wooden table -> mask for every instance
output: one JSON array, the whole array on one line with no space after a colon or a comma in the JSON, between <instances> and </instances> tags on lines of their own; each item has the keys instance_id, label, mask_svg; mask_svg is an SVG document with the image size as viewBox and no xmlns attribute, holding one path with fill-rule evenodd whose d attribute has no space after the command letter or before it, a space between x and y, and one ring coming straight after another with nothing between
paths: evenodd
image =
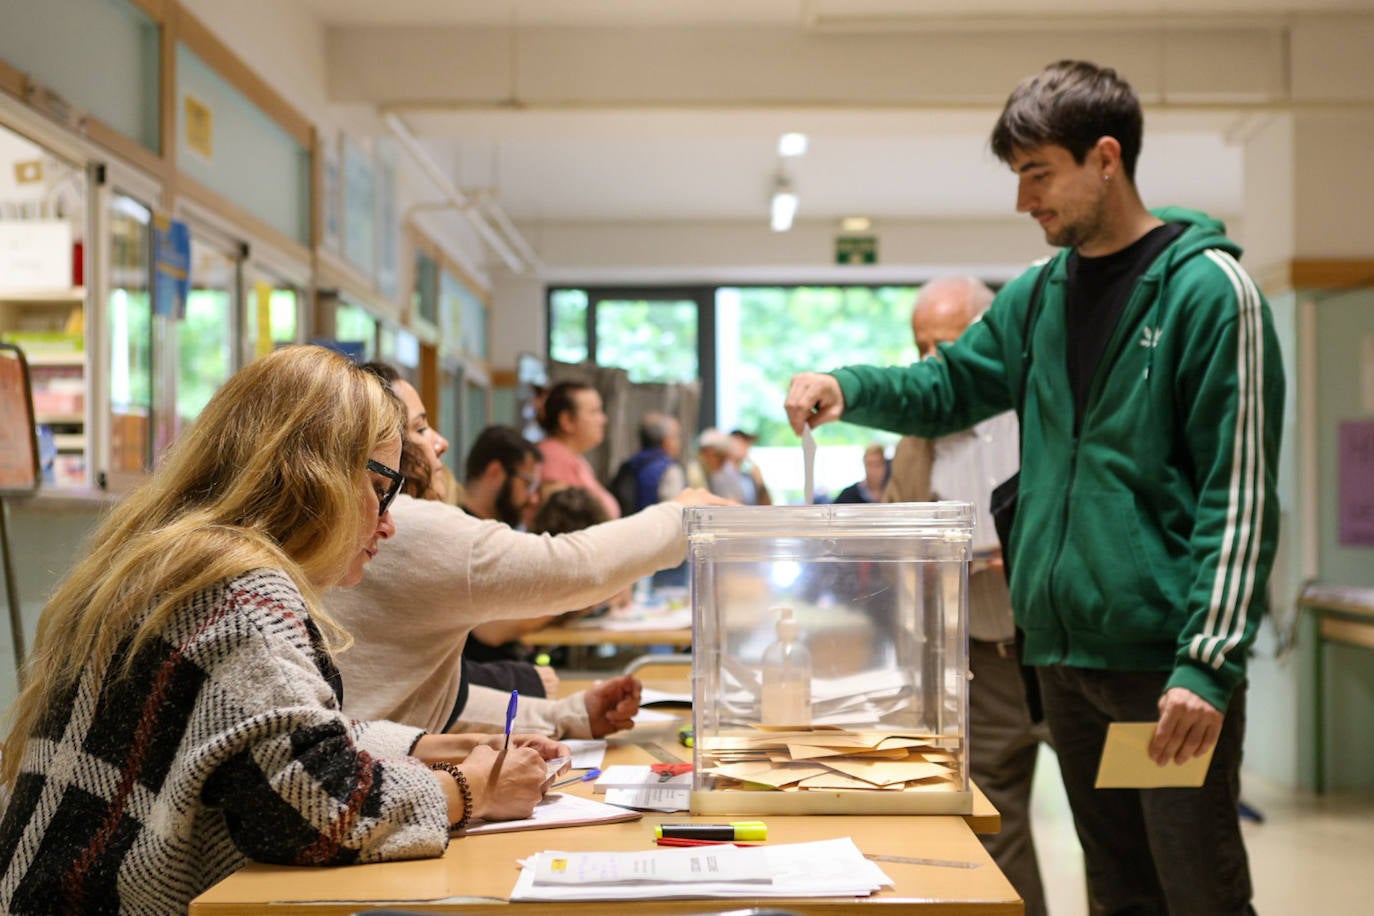
<instances>
[{"instance_id":1,"label":"wooden table","mask_svg":"<svg viewBox=\"0 0 1374 916\"><path fill-rule=\"evenodd\" d=\"M1312 584L1305 587L1297 601L1298 607L1308 613L1314 644L1313 684L1315 761L1314 788L1318 794L1325 790L1325 644L1336 643L1374 649L1374 588L1353 588Z\"/></svg>"},{"instance_id":2,"label":"wooden table","mask_svg":"<svg viewBox=\"0 0 1374 916\"><path fill-rule=\"evenodd\" d=\"M676 814L646 813L641 821L601 825L463 837L452 841L442 858L326 869L296 868L251 864L195 899L189 908L193 916L220 914L296 913L326 916L388 906L424 912L530 914L545 916L606 913L677 914L769 906L820 916L848 914L990 914L1000 916L1023 913L1021 901L974 834L1000 830L1000 816L976 787L974 813L968 816L769 816L769 843L800 842L850 836L863 853L980 864L976 868L878 862L896 886L866 898L787 900L760 899L662 900L567 903L511 903L507 900L518 875L517 860L544 849L639 851L652 845L653 826L661 822L711 821L717 819ZM690 751L676 742L677 721L640 726L609 743L605 764L652 762L667 753L690 760ZM683 689L680 680L646 681L646 685L673 692ZM569 693L586 686L587 682L568 678L560 689ZM575 784L562 790L590 794L591 784Z\"/></svg>"}]
</instances>

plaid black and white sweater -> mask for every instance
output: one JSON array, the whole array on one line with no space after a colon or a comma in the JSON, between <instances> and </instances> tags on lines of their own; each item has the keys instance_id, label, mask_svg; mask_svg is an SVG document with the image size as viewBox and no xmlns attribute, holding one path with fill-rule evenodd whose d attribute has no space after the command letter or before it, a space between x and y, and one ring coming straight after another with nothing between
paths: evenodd
<instances>
[{"instance_id":1,"label":"plaid black and white sweater","mask_svg":"<svg viewBox=\"0 0 1374 916\"><path fill-rule=\"evenodd\" d=\"M387 722L356 722L343 717L333 686L338 675L296 587L279 571L258 569L208 590L183 605L162 634L139 651L128 678L110 678L122 660L85 674L69 695L56 701L27 744L19 777L0 824L0 911L7 913L54 912L185 912L189 900L251 859L281 864L332 865L440 855L448 842L447 808L441 789L423 764L407 756L422 730Z\"/></svg>"}]
</instances>

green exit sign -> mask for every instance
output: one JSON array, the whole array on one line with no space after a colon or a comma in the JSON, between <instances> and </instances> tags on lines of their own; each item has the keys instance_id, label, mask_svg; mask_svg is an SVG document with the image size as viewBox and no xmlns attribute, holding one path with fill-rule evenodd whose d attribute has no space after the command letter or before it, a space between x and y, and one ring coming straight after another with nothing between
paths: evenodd
<instances>
[{"instance_id":1,"label":"green exit sign","mask_svg":"<svg viewBox=\"0 0 1374 916\"><path fill-rule=\"evenodd\" d=\"M872 265L877 263L877 236L838 236L836 240L836 263L840 265Z\"/></svg>"}]
</instances>

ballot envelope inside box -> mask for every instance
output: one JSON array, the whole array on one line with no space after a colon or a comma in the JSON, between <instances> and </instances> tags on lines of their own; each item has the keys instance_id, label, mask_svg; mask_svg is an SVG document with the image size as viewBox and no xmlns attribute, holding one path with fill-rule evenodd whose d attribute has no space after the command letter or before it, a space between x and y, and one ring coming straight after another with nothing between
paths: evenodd
<instances>
[{"instance_id":1,"label":"ballot envelope inside box","mask_svg":"<svg viewBox=\"0 0 1374 916\"><path fill-rule=\"evenodd\" d=\"M689 542L693 623L694 778L691 811L704 814L831 813L970 814L972 805L967 766L967 594L973 523L973 506L962 502L804 506L688 508L683 519Z\"/></svg>"}]
</instances>

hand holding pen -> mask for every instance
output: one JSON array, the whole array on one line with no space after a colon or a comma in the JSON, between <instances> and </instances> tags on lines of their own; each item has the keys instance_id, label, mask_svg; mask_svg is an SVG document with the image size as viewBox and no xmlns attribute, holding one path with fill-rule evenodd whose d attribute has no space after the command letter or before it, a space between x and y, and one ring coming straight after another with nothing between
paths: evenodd
<instances>
[{"instance_id":1,"label":"hand holding pen","mask_svg":"<svg viewBox=\"0 0 1374 916\"><path fill-rule=\"evenodd\" d=\"M518 690L512 690L506 713L504 751L509 748L512 726L517 714L518 704Z\"/></svg>"}]
</instances>

